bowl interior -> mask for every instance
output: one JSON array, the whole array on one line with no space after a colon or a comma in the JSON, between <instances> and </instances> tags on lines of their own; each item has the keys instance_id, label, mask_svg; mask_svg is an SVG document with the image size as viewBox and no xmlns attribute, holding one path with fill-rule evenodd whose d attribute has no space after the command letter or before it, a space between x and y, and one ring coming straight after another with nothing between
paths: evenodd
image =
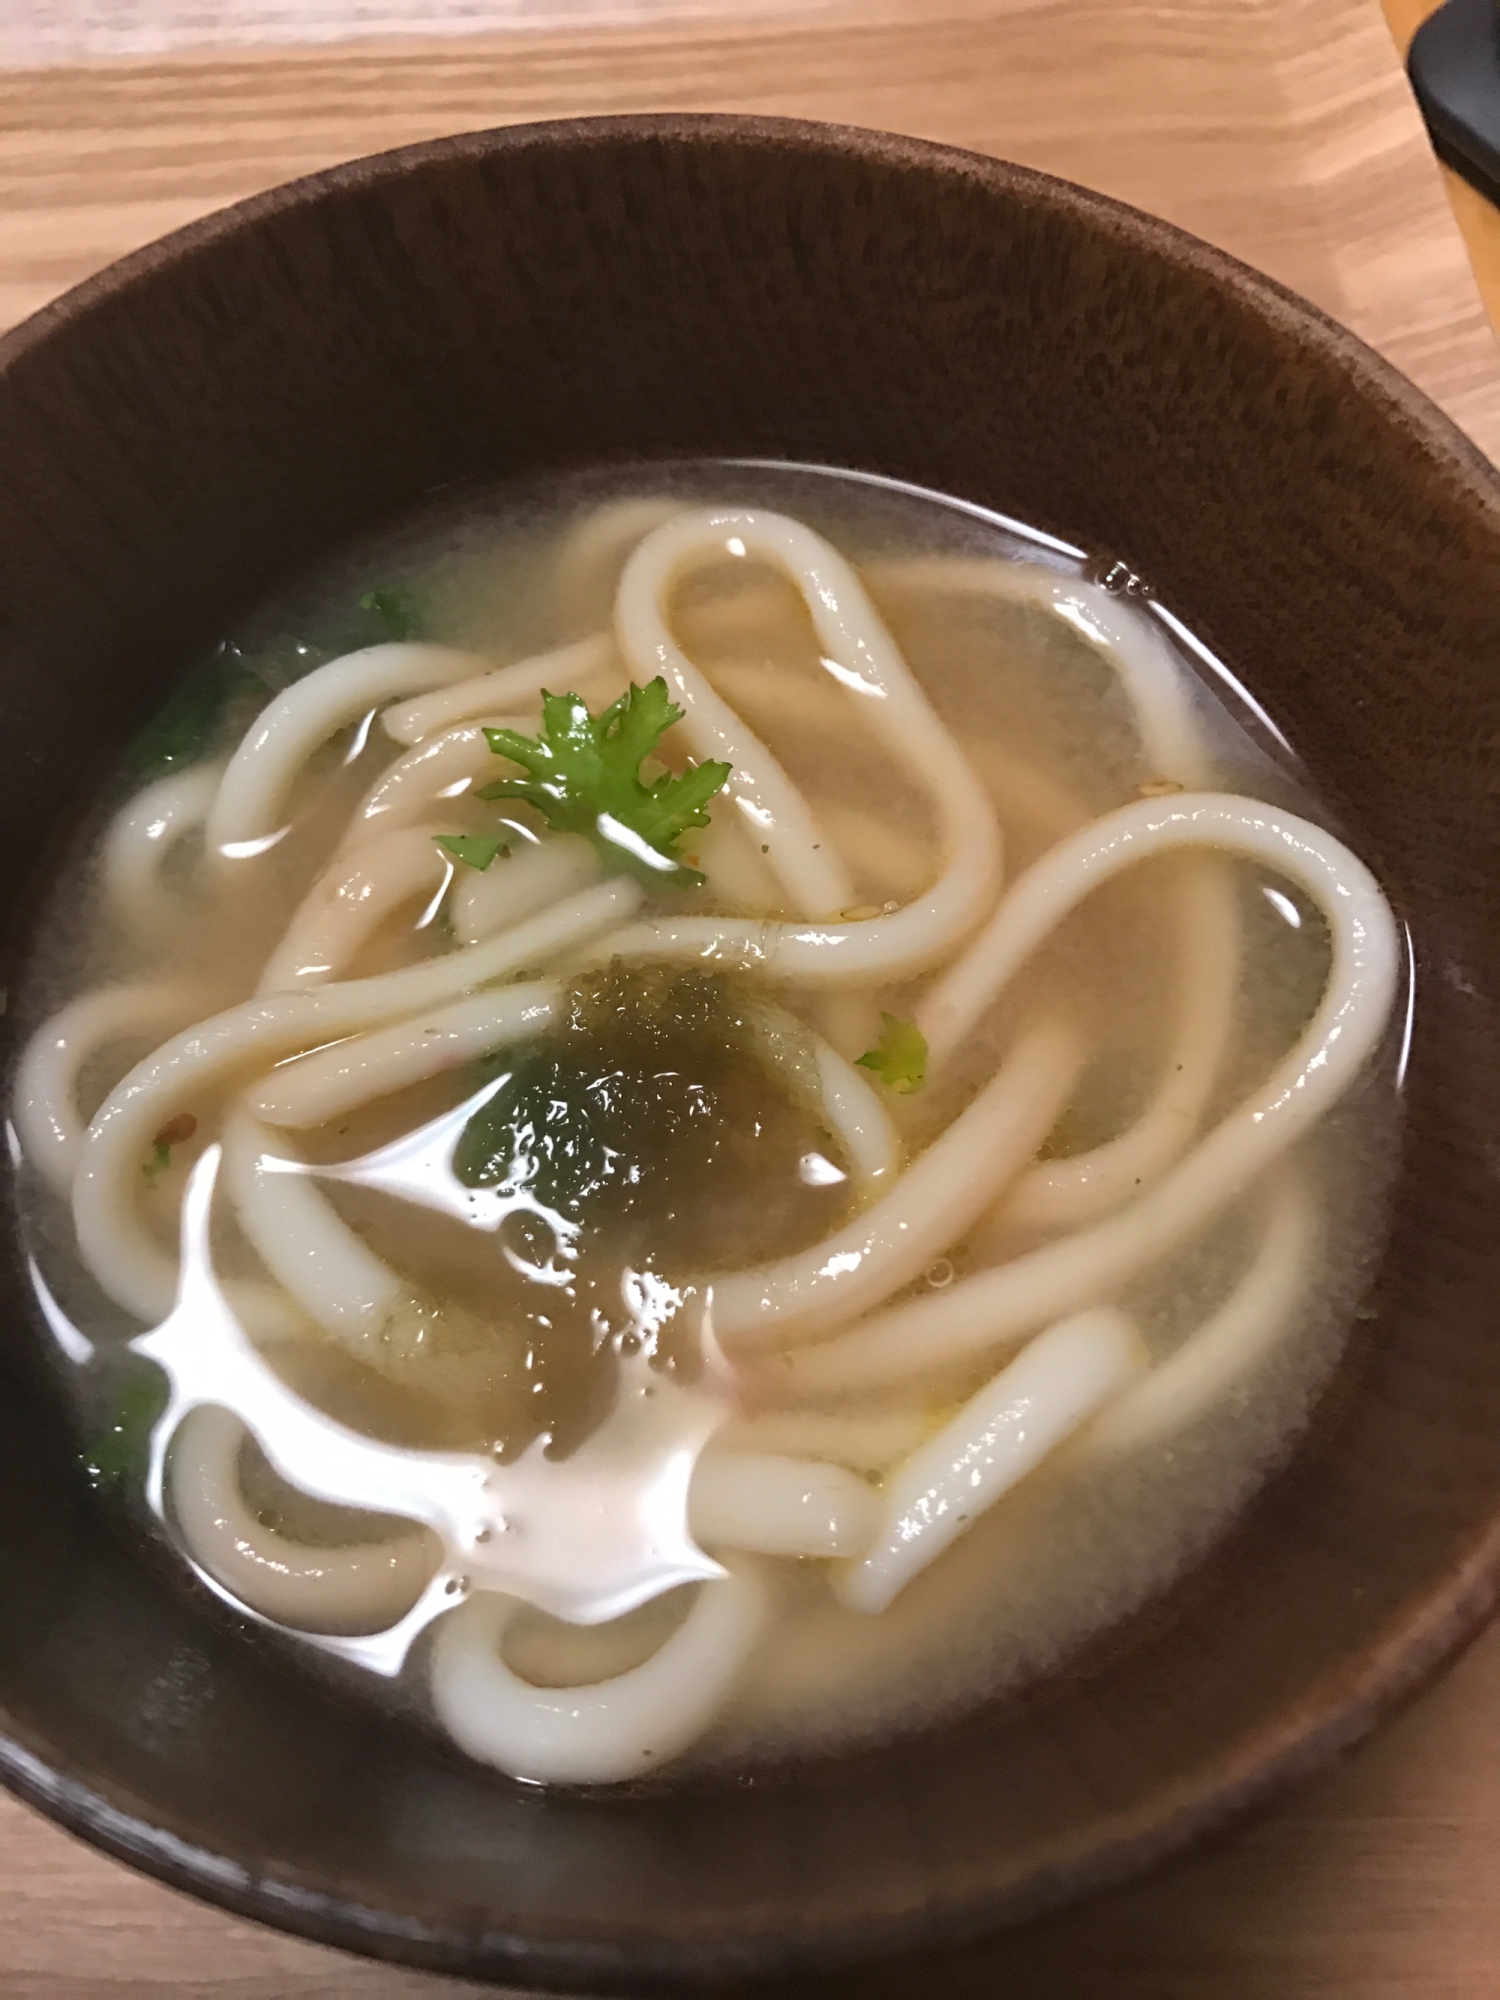
<instances>
[{"instance_id":1,"label":"bowl interior","mask_svg":"<svg viewBox=\"0 0 1500 2000\"><path fill-rule=\"evenodd\" d=\"M68 1441L37 1370L21 1272L9 1270L0 1403L0 1759L12 1782L92 1837L232 1906L363 1949L534 1984L655 1990L923 1945L1019 1917L1146 1863L1353 1736L1470 1628L1491 1599L1500 1540L1500 1290L1493 1282L1500 1082L1500 885L1493 747L1500 718L1500 485L1417 392L1306 307L1167 227L1034 174L908 142L770 122L661 119L540 127L462 139L362 163L248 204L130 260L0 343L0 690L13 757L0 801L10 959L22 953L32 882L84 792L189 657L286 570L455 480L665 455L793 458L878 472L962 496L1128 560L1274 715L1412 930L1418 972L1395 1227L1362 1330L1302 1449L1209 1561L1139 1619L1027 1693L922 1738L752 1786L687 1785L634 1796L528 1795L345 1708L178 1593L78 1496Z\"/></svg>"}]
</instances>

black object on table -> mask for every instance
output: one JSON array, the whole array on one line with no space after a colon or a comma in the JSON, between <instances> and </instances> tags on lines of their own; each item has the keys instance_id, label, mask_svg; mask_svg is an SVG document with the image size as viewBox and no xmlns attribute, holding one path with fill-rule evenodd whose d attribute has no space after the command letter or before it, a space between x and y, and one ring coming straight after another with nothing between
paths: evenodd
<instances>
[{"instance_id":1,"label":"black object on table","mask_svg":"<svg viewBox=\"0 0 1500 2000\"><path fill-rule=\"evenodd\" d=\"M1438 157L1500 207L1500 0L1448 0L1417 31L1408 54L1408 72Z\"/></svg>"}]
</instances>

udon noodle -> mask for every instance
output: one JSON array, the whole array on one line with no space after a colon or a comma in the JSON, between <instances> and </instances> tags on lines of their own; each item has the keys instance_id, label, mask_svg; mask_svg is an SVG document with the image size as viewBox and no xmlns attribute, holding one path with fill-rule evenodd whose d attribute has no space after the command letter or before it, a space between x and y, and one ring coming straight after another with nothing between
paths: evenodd
<instances>
[{"instance_id":1,"label":"udon noodle","mask_svg":"<svg viewBox=\"0 0 1500 2000\"><path fill-rule=\"evenodd\" d=\"M1143 1572L1052 1624L1065 1639L1123 1608L1185 1556L1190 1499L1152 1499L1153 1469L1219 1449L1237 1469L1202 1517L1215 1523L1276 1452L1233 1441L1250 1418L1289 1433L1331 1357L1309 1328L1346 1315L1358 1270L1329 1149L1385 1039L1400 976L1396 926L1372 873L1266 765L1225 754L1227 723L1147 605L1089 581L1055 551L896 541L858 558L782 508L663 491L589 507L549 544L532 646L390 637L317 663L120 805L97 847L92 962L118 975L68 997L33 1033L15 1078L13 1128L37 1183L35 1253L55 1270L68 1214L80 1350L156 1371L140 1494L199 1577L233 1606L420 1698L469 1755L529 1781L602 1784L643 1776L700 1743L797 1739L883 1656L925 1713L949 1697L912 1662L951 1645L955 1601L986 1601L990 1637L964 1655L972 1693L1017 1579L1092 1536L1048 1495L1137 1496ZM930 641L920 674L898 636L925 619L1046 682L1046 645L1071 644L1097 678L1054 728L963 721ZM630 812L602 787L567 821L562 753L538 775L505 750L563 721L598 763L651 700L669 725L643 742ZM1304 1349L1294 1394L1271 1395L1278 1358ZM676 780L706 795L658 834Z\"/></svg>"}]
</instances>

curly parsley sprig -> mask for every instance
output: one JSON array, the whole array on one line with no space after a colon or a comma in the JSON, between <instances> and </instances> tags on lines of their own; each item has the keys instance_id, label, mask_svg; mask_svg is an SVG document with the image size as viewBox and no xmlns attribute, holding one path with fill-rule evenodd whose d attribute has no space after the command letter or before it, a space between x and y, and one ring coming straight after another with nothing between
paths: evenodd
<instances>
[{"instance_id":1,"label":"curly parsley sprig","mask_svg":"<svg viewBox=\"0 0 1500 2000\"><path fill-rule=\"evenodd\" d=\"M520 800L536 808L554 831L580 834L590 839L610 869L628 871L657 886L696 887L705 879L676 849L686 831L709 824L708 804L728 780L732 766L716 759L688 765L681 775L665 773L644 780L640 767L684 712L672 702L663 677L642 686L632 685L621 698L595 717L578 694L542 694L542 731L534 738L506 728L486 728L490 749L523 768L527 777L490 784L477 794L485 800Z\"/></svg>"}]
</instances>

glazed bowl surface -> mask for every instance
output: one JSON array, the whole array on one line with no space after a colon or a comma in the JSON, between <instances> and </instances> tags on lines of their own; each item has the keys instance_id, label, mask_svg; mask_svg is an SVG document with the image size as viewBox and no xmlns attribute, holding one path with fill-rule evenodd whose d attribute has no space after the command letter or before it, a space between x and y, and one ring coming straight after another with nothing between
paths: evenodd
<instances>
[{"instance_id":1,"label":"glazed bowl surface","mask_svg":"<svg viewBox=\"0 0 1500 2000\"><path fill-rule=\"evenodd\" d=\"M172 1584L81 1491L15 1249L8 1250L0 1428L0 1770L20 1793L108 1850L247 1915L410 1963L560 1991L676 1992L756 1976L785 1993L804 1972L967 1938L1073 1899L1171 1853L1350 1743L1478 1626L1500 1574L1500 480L1435 409L1348 333L1222 254L1113 202L1003 163L871 133L770 121L663 117L552 124L467 136L355 163L232 208L117 265L0 341L0 698L10 755L0 806L7 950L14 978L44 865L103 773L188 661L288 572L454 484L622 460L719 457L822 463L916 483L1029 522L1131 567L1219 656L1290 741L1411 932L1417 988L1405 1059L1403 1148L1389 1245L1340 1371L1297 1453L1208 1559L1143 1614L1019 1696L890 1747L741 1784L684 1783L630 1793L543 1795L503 1783L337 1700Z\"/></svg>"}]
</instances>

